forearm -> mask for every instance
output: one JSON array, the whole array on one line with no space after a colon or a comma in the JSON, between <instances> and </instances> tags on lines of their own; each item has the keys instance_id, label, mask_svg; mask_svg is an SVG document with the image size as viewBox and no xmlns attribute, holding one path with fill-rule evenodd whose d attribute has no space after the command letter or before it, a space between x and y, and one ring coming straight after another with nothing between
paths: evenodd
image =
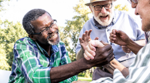
<instances>
[{"instance_id":1,"label":"forearm","mask_svg":"<svg viewBox=\"0 0 150 83\"><path fill-rule=\"evenodd\" d=\"M127 47L134 53L137 54L138 52L143 46L140 46L143 44L140 45L135 42L131 40L130 40L128 44L127 43ZM139 42L138 41L138 43L139 43Z\"/></svg>"},{"instance_id":2,"label":"forearm","mask_svg":"<svg viewBox=\"0 0 150 83\"><path fill-rule=\"evenodd\" d=\"M83 56L84 50L81 48L77 54L76 57L77 61L78 60L82 58L84 58L84 54Z\"/></svg>"},{"instance_id":3,"label":"forearm","mask_svg":"<svg viewBox=\"0 0 150 83\"><path fill-rule=\"evenodd\" d=\"M92 67L94 65L87 65L86 60L83 58L81 59L68 64L56 67L52 68L50 72L50 76L51 80L52 83L57 83L64 80L77 74L83 71Z\"/></svg>"},{"instance_id":4,"label":"forearm","mask_svg":"<svg viewBox=\"0 0 150 83\"><path fill-rule=\"evenodd\" d=\"M141 46L145 46L146 42L145 39L140 40L134 41L135 42Z\"/></svg>"},{"instance_id":5,"label":"forearm","mask_svg":"<svg viewBox=\"0 0 150 83\"><path fill-rule=\"evenodd\" d=\"M110 63L112 66L120 71L121 71L121 72L124 76L125 78L129 73L129 72L128 68L127 68L120 63L115 59L113 59Z\"/></svg>"}]
</instances>

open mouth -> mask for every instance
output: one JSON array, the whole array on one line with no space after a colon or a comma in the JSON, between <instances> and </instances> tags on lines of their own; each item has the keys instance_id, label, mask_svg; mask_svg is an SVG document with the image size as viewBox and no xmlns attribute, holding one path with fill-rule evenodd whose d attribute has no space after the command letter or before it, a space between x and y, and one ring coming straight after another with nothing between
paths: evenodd
<instances>
[{"instance_id":1,"label":"open mouth","mask_svg":"<svg viewBox=\"0 0 150 83\"><path fill-rule=\"evenodd\" d=\"M100 18L107 18L109 16L107 15L105 16L100 16Z\"/></svg>"},{"instance_id":2,"label":"open mouth","mask_svg":"<svg viewBox=\"0 0 150 83\"><path fill-rule=\"evenodd\" d=\"M57 37L58 31L58 30L54 32L49 35L47 39L50 39L55 37L56 35Z\"/></svg>"}]
</instances>

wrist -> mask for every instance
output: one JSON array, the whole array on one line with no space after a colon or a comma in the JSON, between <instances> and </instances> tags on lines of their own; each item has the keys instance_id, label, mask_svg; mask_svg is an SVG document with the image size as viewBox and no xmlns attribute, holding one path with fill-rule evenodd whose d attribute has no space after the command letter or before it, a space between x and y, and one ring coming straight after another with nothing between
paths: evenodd
<instances>
[{"instance_id":1,"label":"wrist","mask_svg":"<svg viewBox=\"0 0 150 83\"><path fill-rule=\"evenodd\" d=\"M92 64L90 60L86 60L85 58L81 58L83 59L83 63L81 64L84 64L88 70L89 69L91 68L96 65Z\"/></svg>"}]
</instances>

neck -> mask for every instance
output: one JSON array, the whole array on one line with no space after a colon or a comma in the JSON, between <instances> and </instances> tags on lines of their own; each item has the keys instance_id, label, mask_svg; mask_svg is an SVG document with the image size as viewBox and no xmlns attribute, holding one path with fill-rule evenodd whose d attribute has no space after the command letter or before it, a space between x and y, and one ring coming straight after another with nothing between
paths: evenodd
<instances>
[{"instance_id":1,"label":"neck","mask_svg":"<svg viewBox=\"0 0 150 83\"><path fill-rule=\"evenodd\" d=\"M38 42L38 43L48 54L50 56L51 45L47 44L48 45L42 44Z\"/></svg>"}]
</instances>

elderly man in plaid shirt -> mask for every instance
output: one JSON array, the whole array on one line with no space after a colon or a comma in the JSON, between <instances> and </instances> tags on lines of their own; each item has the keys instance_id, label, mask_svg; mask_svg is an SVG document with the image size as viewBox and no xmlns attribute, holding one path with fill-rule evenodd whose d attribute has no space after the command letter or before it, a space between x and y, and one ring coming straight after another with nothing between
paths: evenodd
<instances>
[{"instance_id":1,"label":"elderly man in plaid shirt","mask_svg":"<svg viewBox=\"0 0 150 83\"><path fill-rule=\"evenodd\" d=\"M114 58L113 53L112 47L109 45L105 45L104 47L97 50L97 54L94 59L89 61L84 58L81 59L77 61L75 61L71 63L71 61L66 50L64 43L59 40L59 36L58 27L56 24L56 20L52 18L50 14L46 11L42 9L35 9L31 10L24 16L23 21L23 26L27 33L28 33L29 37L25 37L20 39L15 42L14 47L14 58L12 66L12 72L10 76L9 82L12 83L62 83L70 83L77 80L77 78L76 74L77 74L85 70L97 65L103 65L107 63L113 59ZM96 46L98 45L93 45Z\"/></svg>"}]
</instances>

